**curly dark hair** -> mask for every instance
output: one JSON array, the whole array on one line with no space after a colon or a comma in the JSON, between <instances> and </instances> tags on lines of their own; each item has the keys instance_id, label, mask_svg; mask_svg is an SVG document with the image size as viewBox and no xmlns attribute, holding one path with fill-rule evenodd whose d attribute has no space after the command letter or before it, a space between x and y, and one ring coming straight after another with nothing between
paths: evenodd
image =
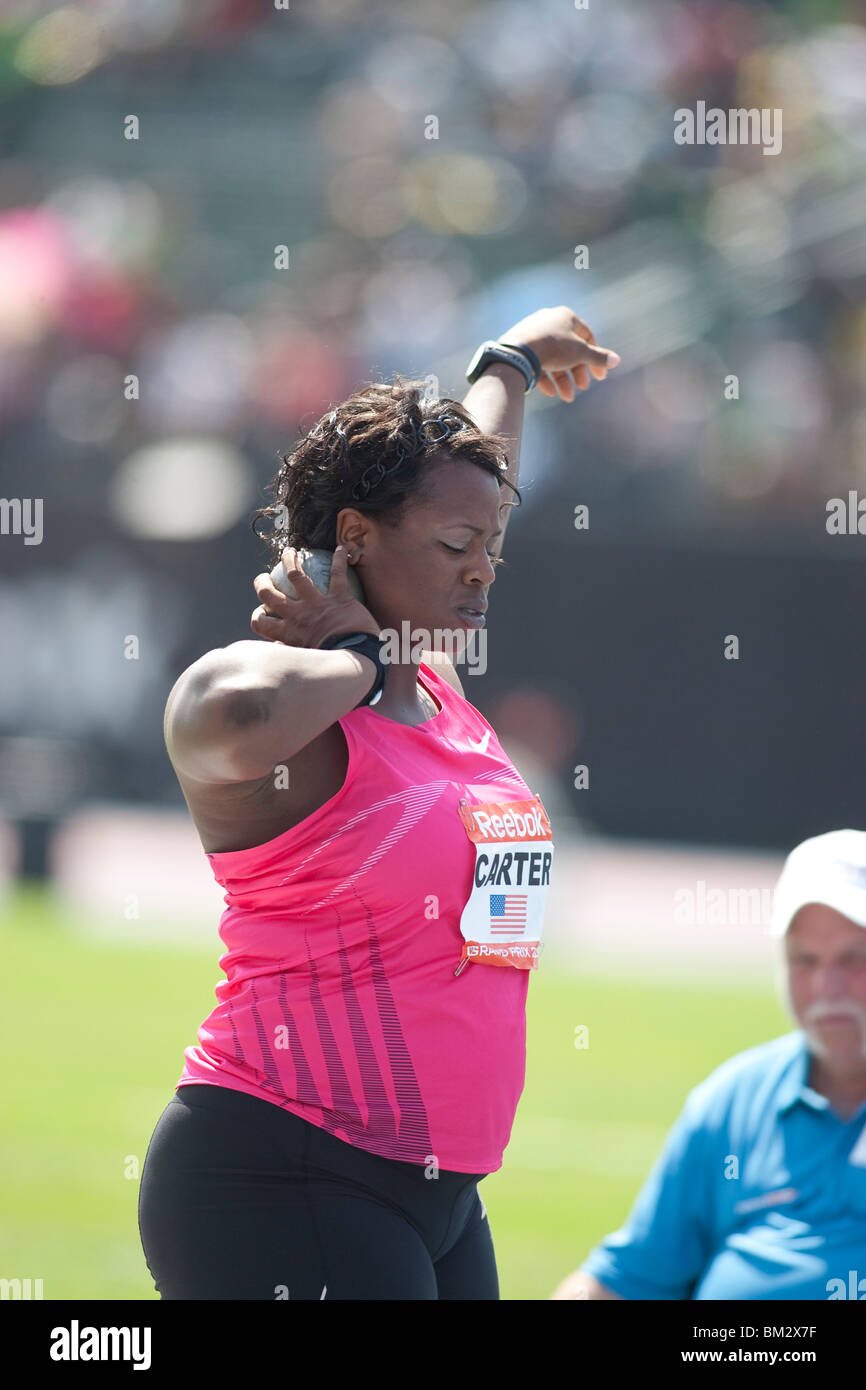
<instances>
[{"instance_id":1,"label":"curly dark hair","mask_svg":"<svg viewBox=\"0 0 866 1390\"><path fill-rule=\"evenodd\" d=\"M505 475L507 440L503 435L482 432L460 402L445 398L431 400L423 393L426 382L408 380L395 372L392 383L368 383L319 420L289 455L282 455L282 466L269 487L274 504L256 510L251 528L269 547L273 567L286 546L334 550L337 544L336 519L341 509L351 507L393 526L399 525L409 500L420 497L431 456L444 453L474 463L511 487L518 502L522 501L520 491ZM429 443L418 431L444 411L462 421L465 427L438 441L441 428L432 424ZM258 522L270 517L275 527L264 536L258 531Z\"/></svg>"}]
</instances>

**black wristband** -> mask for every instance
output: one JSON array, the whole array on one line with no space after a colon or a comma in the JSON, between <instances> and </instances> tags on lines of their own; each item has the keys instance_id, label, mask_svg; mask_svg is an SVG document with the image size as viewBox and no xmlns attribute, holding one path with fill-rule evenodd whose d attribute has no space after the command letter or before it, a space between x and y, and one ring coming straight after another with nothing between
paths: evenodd
<instances>
[{"instance_id":1,"label":"black wristband","mask_svg":"<svg viewBox=\"0 0 866 1390\"><path fill-rule=\"evenodd\" d=\"M534 380L532 385L537 385L542 372L540 361L536 353L527 345L523 343L513 342L500 338L498 341L504 346L516 349L525 355L532 369Z\"/></svg>"},{"instance_id":2,"label":"black wristband","mask_svg":"<svg viewBox=\"0 0 866 1390\"><path fill-rule=\"evenodd\" d=\"M353 650L372 659L377 667L376 679L367 694L354 708L356 709L377 702L383 690L388 666L382 661L381 652L382 638L369 632L354 631L333 634L320 643L320 649L344 649Z\"/></svg>"},{"instance_id":3,"label":"black wristband","mask_svg":"<svg viewBox=\"0 0 866 1390\"><path fill-rule=\"evenodd\" d=\"M535 386L540 375L540 364L535 354L529 348L506 343L502 340L489 339L482 343L476 351L466 370L466 377L470 384L474 384L485 370L494 363L503 362L513 367L521 373L525 383L525 392L530 391Z\"/></svg>"}]
</instances>

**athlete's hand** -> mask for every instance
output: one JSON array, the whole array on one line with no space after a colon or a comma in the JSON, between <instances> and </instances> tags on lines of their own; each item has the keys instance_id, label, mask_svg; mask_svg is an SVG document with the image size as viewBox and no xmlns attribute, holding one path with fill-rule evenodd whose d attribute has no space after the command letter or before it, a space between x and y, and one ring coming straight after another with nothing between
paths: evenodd
<instances>
[{"instance_id":1,"label":"athlete's hand","mask_svg":"<svg viewBox=\"0 0 866 1390\"><path fill-rule=\"evenodd\" d=\"M519 321L499 337L504 342L523 343L532 348L538 357L542 368L538 389L545 395L572 402L576 390L586 390L590 384L591 376L602 381L609 370L618 365L621 359L614 351L598 346L592 329L567 306L539 310Z\"/></svg>"},{"instance_id":2,"label":"athlete's hand","mask_svg":"<svg viewBox=\"0 0 866 1390\"><path fill-rule=\"evenodd\" d=\"M295 549L290 547L283 551L282 560L289 581L293 584L297 596L295 600L289 598L275 585L268 572L257 575L253 582L260 605L252 613L250 626L255 635L292 646L318 648L328 636L341 632L362 631L378 636L381 629L372 614L352 593L347 584L347 550L338 545L332 562L328 592L322 592L302 569Z\"/></svg>"}]
</instances>

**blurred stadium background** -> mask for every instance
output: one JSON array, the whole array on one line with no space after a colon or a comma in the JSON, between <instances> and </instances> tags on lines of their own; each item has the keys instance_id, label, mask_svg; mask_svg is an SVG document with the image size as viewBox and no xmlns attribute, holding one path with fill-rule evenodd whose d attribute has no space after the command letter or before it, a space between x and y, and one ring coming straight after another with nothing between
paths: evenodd
<instances>
[{"instance_id":1,"label":"blurred stadium background","mask_svg":"<svg viewBox=\"0 0 866 1390\"><path fill-rule=\"evenodd\" d=\"M436 375L442 394L461 397L473 347L541 305L569 303L623 359L615 374L570 406L533 397L524 434L521 511L514 516L490 614L489 670L466 687L553 816L558 851L545 962L530 986L528 1082L503 1169L484 1182L505 1298L544 1298L601 1235L619 1225L687 1091L729 1054L789 1029L774 994L765 905L785 851L808 834L864 821L862 536L827 534L827 500L865 487L866 33L862 3L603 4L323 1L282 10L251 0L8 0L0 17L0 388L2 497L44 500L40 544L5 526L0 539L0 843L4 1056L0 1276L43 1278L45 1298L154 1298L137 1237L137 1165L213 994L221 903L161 743L163 702L177 674L206 649L246 636L263 549L248 525L283 452L328 407L370 378ZM674 109L696 103L782 109L783 151L674 144ZM713 890L762 909L683 921L677 895ZM740 661L721 657L729 633L740 635ZM590 529L574 530L576 505L590 507ZM727 375L739 377L739 400L724 399Z\"/></svg>"}]
</instances>

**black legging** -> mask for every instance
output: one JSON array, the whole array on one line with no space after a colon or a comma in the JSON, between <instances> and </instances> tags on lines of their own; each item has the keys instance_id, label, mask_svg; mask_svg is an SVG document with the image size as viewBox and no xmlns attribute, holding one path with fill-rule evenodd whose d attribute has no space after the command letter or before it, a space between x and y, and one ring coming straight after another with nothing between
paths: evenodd
<instances>
[{"instance_id":1,"label":"black legging","mask_svg":"<svg viewBox=\"0 0 866 1390\"><path fill-rule=\"evenodd\" d=\"M378 1156L344 1142L321 1128L268 1101L226 1088L203 1084L179 1086L156 1124L146 1155L140 1183L138 1216L142 1247L156 1288L162 1299L373 1300L499 1300L499 1290L492 1238L476 1184L486 1175L444 1171L425 1177L425 1167Z\"/></svg>"}]
</instances>

